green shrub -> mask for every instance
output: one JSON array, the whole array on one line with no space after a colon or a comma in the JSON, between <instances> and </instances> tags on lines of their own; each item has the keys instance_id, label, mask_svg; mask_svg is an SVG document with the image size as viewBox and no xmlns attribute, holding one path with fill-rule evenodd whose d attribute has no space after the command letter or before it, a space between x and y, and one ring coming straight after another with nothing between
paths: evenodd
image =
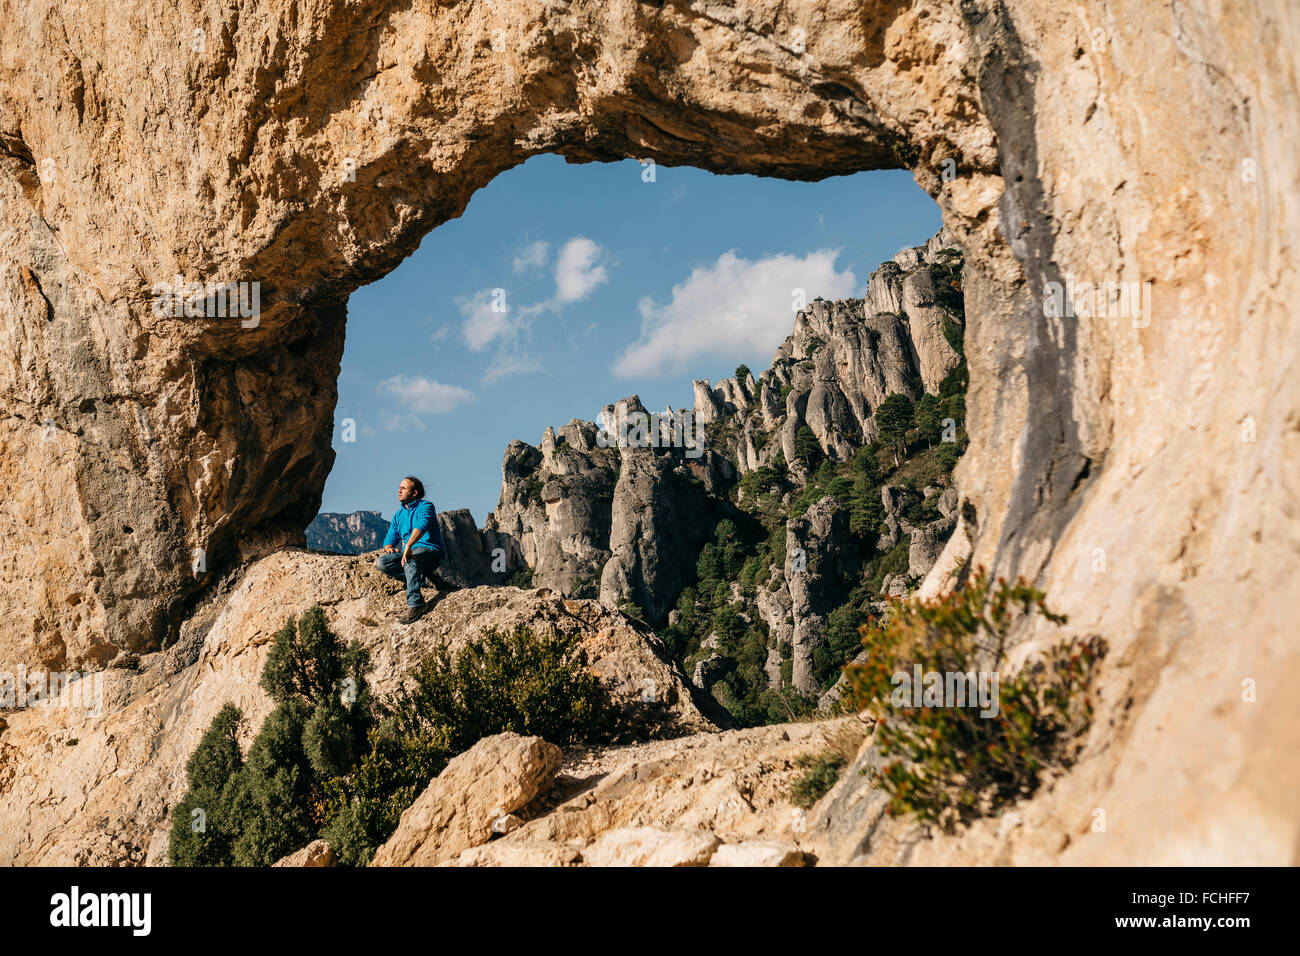
<instances>
[{"instance_id":1,"label":"green shrub","mask_svg":"<svg viewBox=\"0 0 1300 956\"><path fill-rule=\"evenodd\" d=\"M733 605L725 605L718 608L714 613L711 620L711 631L717 634L722 649L731 651L731 645L738 640L746 632L746 626Z\"/></svg>"},{"instance_id":2,"label":"green shrub","mask_svg":"<svg viewBox=\"0 0 1300 956\"><path fill-rule=\"evenodd\" d=\"M900 137L890 142L890 149L899 166L910 169L916 166L920 159L920 147L915 144Z\"/></svg>"},{"instance_id":3,"label":"green shrub","mask_svg":"<svg viewBox=\"0 0 1300 956\"><path fill-rule=\"evenodd\" d=\"M852 480L845 476L835 476L828 484L826 489L827 493L841 502L848 502L852 496L854 485Z\"/></svg>"},{"instance_id":4,"label":"green shrub","mask_svg":"<svg viewBox=\"0 0 1300 956\"><path fill-rule=\"evenodd\" d=\"M237 831L231 810L233 791L232 784L244 764L237 740L242 714L233 704L226 704L218 713L186 763L187 792L172 812L172 826L168 860L172 866L199 866L229 859ZM195 815L195 811L202 815L201 822Z\"/></svg>"},{"instance_id":5,"label":"green shrub","mask_svg":"<svg viewBox=\"0 0 1300 956\"><path fill-rule=\"evenodd\" d=\"M326 820L321 836L327 840L342 865L363 866L369 862L375 851L396 829L402 813L455 755L447 728L402 726L400 721L390 716L383 719L370 733L368 751L350 772L327 782L321 814Z\"/></svg>"},{"instance_id":6,"label":"green shrub","mask_svg":"<svg viewBox=\"0 0 1300 956\"><path fill-rule=\"evenodd\" d=\"M942 515L937 506L942 492L936 492L926 499L921 492L908 487L905 494L904 502L901 508L902 517L914 526L920 527L940 519Z\"/></svg>"},{"instance_id":7,"label":"green shrub","mask_svg":"<svg viewBox=\"0 0 1300 956\"><path fill-rule=\"evenodd\" d=\"M965 316L962 277L964 261L962 255L955 250L947 249L939 251L929 269L935 294L935 299L938 304L962 317L963 321ZM944 333L953 349L962 354L960 326L955 332L956 342L947 327L951 320L944 319Z\"/></svg>"},{"instance_id":8,"label":"green shrub","mask_svg":"<svg viewBox=\"0 0 1300 956\"><path fill-rule=\"evenodd\" d=\"M849 497L850 529L853 534L860 537L876 531L885 517L885 511L881 496L881 489L879 484L864 475L860 475L854 479L852 491Z\"/></svg>"},{"instance_id":9,"label":"green shrub","mask_svg":"<svg viewBox=\"0 0 1300 956\"><path fill-rule=\"evenodd\" d=\"M365 678L370 656L354 641L345 648L328 627L322 607L314 606L297 619L291 617L277 633L263 670L261 684L276 703L250 747L246 758L241 758L235 736L243 715L231 704L222 708L186 764L188 791L173 813L169 858L173 865L265 865L309 842L322 821L318 813L325 780L350 766L362 754L372 721L372 702ZM203 828L197 833L191 819L196 808L204 812Z\"/></svg>"},{"instance_id":10,"label":"green shrub","mask_svg":"<svg viewBox=\"0 0 1300 956\"><path fill-rule=\"evenodd\" d=\"M814 671L823 690L827 690L838 680L844 663L851 660L861 648L861 635L858 629L870 619L868 614L851 601L829 613L823 635L825 640L814 649L813 656Z\"/></svg>"},{"instance_id":11,"label":"green shrub","mask_svg":"<svg viewBox=\"0 0 1300 956\"><path fill-rule=\"evenodd\" d=\"M810 808L835 785L845 761L841 755L829 752L822 754L804 754L795 759L796 766L803 768L806 772L794 780L790 786L789 797L792 803L805 809Z\"/></svg>"},{"instance_id":12,"label":"green shrub","mask_svg":"<svg viewBox=\"0 0 1300 956\"><path fill-rule=\"evenodd\" d=\"M1019 581L1009 586L1003 579L992 585L981 568L965 587L933 602L914 600L893 603L885 623L863 629L868 660L844 669L857 707L873 709L880 719L875 732L881 756L896 758L881 770L880 783L890 797L890 814L911 813L946 827L1000 811L1012 802L1033 795L1046 773L1072 764L1093 714L1089 688L1097 664L1107 647L1100 638L1064 641L1011 677L999 676L996 716L982 717L979 706L913 706L911 698L896 692L895 674L913 675L916 665L925 673L997 672L1005 663L1006 642L1013 625L1036 612L1056 624L1067 620L1047 609L1043 593Z\"/></svg>"},{"instance_id":13,"label":"green shrub","mask_svg":"<svg viewBox=\"0 0 1300 956\"><path fill-rule=\"evenodd\" d=\"M629 599L625 599L618 603L618 610L629 618L644 622L646 614L642 607Z\"/></svg>"},{"instance_id":14,"label":"green shrub","mask_svg":"<svg viewBox=\"0 0 1300 956\"><path fill-rule=\"evenodd\" d=\"M890 551L876 559L868 569L868 593L874 597L878 596L885 577L890 574L906 574L910 564L910 534L904 535Z\"/></svg>"},{"instance_id":15,"label":"green shrub","mask_svg":"<svg viewBox=\"0 0 1300 956\"><path fill-rule=\"evenodd\" d=\"M942 470L944 474L950 477L962 453L963 448L956 443L943 443L935 450L935 460Z\"/></svg>"},{"instance_id":16,"label":"green shrub","mask_svg":"<svg viewBox=\"0 0 1300 956\"><path fill-rule=\"evenodd\" d=\"M522 569L514 572L506 579L506 585L509 586L524 589L531 589L533 586L533 568L526 567Z\"/></svg>"},{"instance_id":17,"label":"green shrub","mask_svg":"<svg viewBox=\"0 0 1300 956\"><path fill-rule=\"evenodd\" d=\"M511 631L487 630L452 657L444 647L422 660L409 684L380 706L381 720L370 735L369 750L352 773L329 782L329 820L324 833L342 862L362 866L395 829L402 812L455 755L472 747L481 738L508 731L541 737L561 745L600 736L609 724L610 700L589 667L577 635L538 634L523 625Z\"/></svg>"},{"instance_id":18,"label":"green shrub","mask_svg":"<svg viewBox=\"0 0 1300 956\"><path fill-rule=\"evenodd\" d=\"M468 643L453 659L444 648L425 658L413 675L414 687L400 691L386 708L403 736L445 731L448 745L453 752L463 752L483 737L508 731L540 736L556 744L567 744L596 735L605 724L608 701L595 674L588 669L586 657L577 635L537 634L522 625L510 631L486 630L479 639Z\"/></svg>"},{"instance_id":19,"label":"green shrub","mask_svg":"<svg viewBox=\"0 0 1300 956\"><path fill-rule=\"evenodd\" d=\"M941 324L942 333L950 346L959 356L964 355L963 343L964 327L947 316L943 316Z\"/></svg>"},{"instance_id":20,"label":"green shrub","mask_svg":"<svg viewBox=\"0 0 1300 956\"><path fill-rule=\"evenodd\" d=\"M927 449L940 440L942 433L942 423L941 406L939 400L933 395L926 392L916 404L914 419L918 439L925 441Z\"/></svg>"},{"instance_id":21,"label":"green shrub","mask_svg":"<svg viewBox=\"0 0 1300 956\"><path fill-rule=\"evenodd\" d=\"M964 395L968 391L969 383L969 372L968 367L964 362L950 371L940 384L938 397L942 399L958 395Z\"/></svg>"},{"instance_id":22,"label":"green shrub","mask_svg":"<svg viewBox=\"0 0 1300 956\"><path fill-rule=\"evenodd\" d=\"M740 482L740 487L743 491L746 499L753 499L781 484L781 479L776 470L768 465L763 465L758 468L743 475Z\"/></svg>"},{"instance_id":23,"label":"green shrub","mask_svg":"<svg viewBox=\"0 0 1300 956\"><path fill-rule=\"evenodd\" d=\"M564 744L602 734L611 713L608 697L588 665L577 636L537 635L523 626L507 633L487 631L451 658L445 648L423 661L413 676L413 684L385 702L374 701L365 681L369 656L356 642L344 647L327 627L322 608L313 607L278 631L262 674L262 685L277 703L243 758L237 740L242 714L231 704L222 708L186 764L188 791L173 811L169 861L177 866L266 865L323 835L345 865L363 865L393 832L403 811L453 757L486 736L509 730ZM193 824L195 810L202 811L203 826Z\"/></svg>"}]
</instances>

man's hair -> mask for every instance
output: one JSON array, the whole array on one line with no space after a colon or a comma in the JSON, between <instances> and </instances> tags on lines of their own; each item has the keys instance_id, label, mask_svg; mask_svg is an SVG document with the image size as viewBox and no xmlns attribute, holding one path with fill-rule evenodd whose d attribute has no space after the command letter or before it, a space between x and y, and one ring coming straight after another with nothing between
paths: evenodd
<instances>
[{"instance_id":1,"label":"man's hair","mask_svg":"<svg viewBox=\"0 0 1300 956\"><path fill-rule=\"evenodd\" d=\"M425 496L425 489L422 482L417 477L407 475L403 480L409 481L412 483L417 499L423 499Z\"/></svg>"}]
</instances>

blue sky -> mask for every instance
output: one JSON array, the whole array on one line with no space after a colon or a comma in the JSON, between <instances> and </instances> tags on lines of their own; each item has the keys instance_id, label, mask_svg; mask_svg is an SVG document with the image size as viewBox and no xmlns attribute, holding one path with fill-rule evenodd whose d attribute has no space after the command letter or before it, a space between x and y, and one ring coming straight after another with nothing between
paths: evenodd
<instances>
[{"instance_id":1,"label":"blue sky","mask_svg":"<svg viewBox=\"0 0 1300 956\"><path fill-rule=\"evenodd\" d=\"M322 512L373 510L392 515L399 478L410 472L420 477L439 511L468 506L480 527L499 497L502 453L513 438L538 445L546 426L597 418L602 405L636 393L651 411L692 406L692 378L726 378L743 361L757 376L792 329L798 288L808 299L860 296L872 269L904 247L922 243L941 227L939 209L905 171L867 172L810 183L714 174L687 167L653 169L653 182L638 161L577 165L543 154L502 174L474 195L462 216L435 229L397 270L351 296L333 444L337 457L325 489Z\"/></svg>"}]
</instances>

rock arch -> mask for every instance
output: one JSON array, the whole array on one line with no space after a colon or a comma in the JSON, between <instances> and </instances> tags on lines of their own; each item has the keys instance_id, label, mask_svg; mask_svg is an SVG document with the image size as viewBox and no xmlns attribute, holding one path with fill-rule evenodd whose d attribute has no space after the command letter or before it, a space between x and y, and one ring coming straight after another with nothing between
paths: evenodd
<instances>
[{"instance_id":1,"label":"rock arch","mask_svg":"<svg viewBox=\"0 0 1300 956\"><path fill-rule=\"evenodd\" d=\"M629 157L803 180L885 166L911 167L967 250L970 451L959 468L964 532L975 561L1039 579L1078 632L1110 637L1115 665L1102 690L1109 757L1076 772L1034 832L1069 840L1099 800L1143 862L1292 862L1300 810L1294 773L1268 756L1300 750L1291 593L1300 567L1300 406L1294 241L1300 158L1294 51L1300 44L1300 14L1287 2L1231 9L1199 0L1156 6L1119 0L789 0L661 2L251 0L243 4L32 0L0 6L7 42L0 51L0 661L100 666L122 650L157 648L205 585L191 570L196 547L215 569L295 538L315 510L331 460L330 429L349 292L385 274L494 176L540 151L583 162ZM195 280L261 282L259 325L155 317L152 286L178 273ZM1045 316L1043 287L1074 282L1151 282L1152 312L1135 320ZM1076 841L1072 860L1098 859L1100 844ZM1240 702L1242 680L1257 681L1257 704Z\"/></svg>"},{"instance_id":2,"label":"rock arch","mask_svg":"<svg viewBox=\"0 0 1300 956\"><path fill-rule=\"evenodd\" d=\"M11 360L0 383L9 408L6 543L11 562L0 580L0 602L15 613L0 656L44 664L103 664L119 651L159 647L203 586L234 561L295 540L316 509L328 470L335 389L349 292L394 268L432 227L460 214L474 191L532 154L551 151L578 163L625 158L808 180L911 161L932 191L958 194L997 175L993 136L978 108L978 89L943 53L966 30L955 8L895 3L717 6L641 3L349 3L337 1L181 11L161 2L136 4L125 18L90 5L32 7L13 21L28 43L7 56L0 114ZM258 282L262 309L254 328L230 318L157 315L155 283ZM963 174L943 188L930 163L951 157ZM925 102L927 85L942 91L942 106Z\"/></svg>"},{"instance_id":3,"label":"rock arch","mask_svg":"<svg viewBox=\"0 0 1300 956\"><path fill-rule=\"evenodd\" d=\"M1196 4L1128 18L1118 3L1092 2L1064 11L1037 2L636 2L259 2L182 10L158 0L126 6L32 2L5 14L17 42L0 57L0 189L3 193L5 345L0 361L5 457L0 600L8 625L0 656L34 663L103 664L121 649L155 648L203 585L191 566L200 547L211 570L294 539L314 511L331 462L330 429L349 292L389 271L496 174L547 150L579 163L626 158L808 180L865 169L909 166L968 250L974 451L960 472L977 561L1072 583L1085 545L1141 556L1161 546L1118 542L1094 499L1164 501L1148 533L1165 541L1171 567L1207 569L1212 501L1260 480L1215 468L1198 480L1154 464L1230 449L1221 415L1254 416L1278 463L1295 451L1282 409L1295 409L1293 388L1204 375L1210 361L1254 352L1268 368L1286 329L1281 294L1294 277L1281 236L1293 206L1296 161L1261 120L1290 103L1281 50L1295 23L1278 13L1226 30ZM1154 282L1155 313L1144 326L1056 321L1042 315L1041 287L1071 278ZM260 281L262 310L256 329L225 319L174 319L153 314L154 284L180 274L190 281ZM1146 64L1182 71L1177 104L1140 85ZM1182 404L1173 394L1202 376L1196 399ZM1120 462L1140 483L1105 480ZM1247 158L1258 172L1250 185L1238 174ZM1188 314L1214 302L1218 319Z\"/></svg>"}]
</instances>

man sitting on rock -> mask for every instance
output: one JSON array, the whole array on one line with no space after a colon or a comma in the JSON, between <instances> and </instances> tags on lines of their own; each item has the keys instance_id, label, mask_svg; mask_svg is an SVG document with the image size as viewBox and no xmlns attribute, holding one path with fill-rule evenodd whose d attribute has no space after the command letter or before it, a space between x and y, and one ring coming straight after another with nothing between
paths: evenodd
<instances>
[{"instance_id":1,"label":"man sitting on rock","mask_svg":"<svg viewBox=\"0 0 1300 956\"><path fill-rule=\"evenodd\" d=\"M390 576L406 582L407 609L401 620L407 624L415 622L432 605L422 600L421 577L435 587L443 583L435 573L446 552L434 506L424 498L425 490L421 481L413 476L407 476L399 483L398 496L399 505L386 534L383 552L376 560L376 567Z\"/></svg>"}]
</instances>

